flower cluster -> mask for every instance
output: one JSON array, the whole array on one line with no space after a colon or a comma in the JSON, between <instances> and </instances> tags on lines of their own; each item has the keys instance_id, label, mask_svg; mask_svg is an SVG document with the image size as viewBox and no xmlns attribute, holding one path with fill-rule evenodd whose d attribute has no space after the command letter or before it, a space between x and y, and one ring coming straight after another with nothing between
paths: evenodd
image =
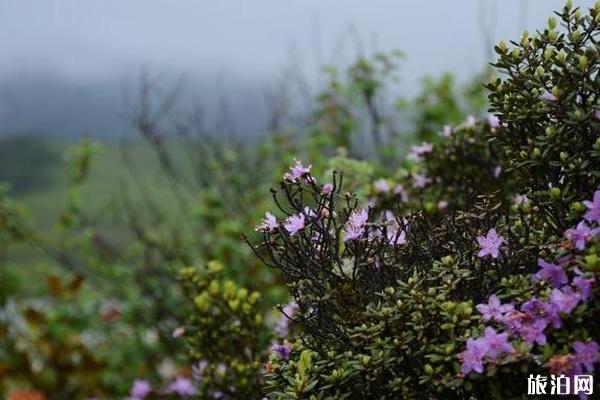
<instances>
[{"instance_id":1,"label":"flower cluster","mask_svg":"<svg viewBox=\"0 0 600 400\"><path fill-rule=\"evenodd\" d=\"M497 323L505 329L504 333L498 334L490 326L486 327L485 336L475 339L468 339L465 350L459 355L462 365L461 370L463 374L473 371L480 373L484 372L484 362L498 362L497 355L513 353L514 347L507 339L519 340L528 345L546 345L548 341L547 332L549 327L560 329L563 325L563 320L569 316L577 306L591 300L596 282L594 277L589 277L577 267L576 257L572 254L556 258L556 262L549 262L543 259L538 259L539 270L532 275L532 281L541 283L542 290L547 285L552 288L545 297L535 295L516 308L514 304L502 304L496 295L490 296L487 304L480 304L476 307L485 321ZM594 341L587 343L576 341L572 345L576 355L555 356L546 364L551 371L559 369L563 372L573 373L584 371L592 373L594 364L598 361L598 344ZM584 202L587 208L584 218L591 223L599 224L600 190L594 193L594 200ZM579 241L574 241L571 246L577 250L584 250L587 242L598 233L598 228L589 229L586 224L586 237L576 236ZM484 240L479 242L481 246L488 245L492 248L487 252L497 251L498 237L494 231L494 247ZM578 223L578 228L571 228L564 233L571 241L574 233L585 221ZM496 340L498 348L490 347L489 340ZM490 348L503 350L490 352ZM558 369L560 359L564 365ZM573 272L570 281L568 272Z\"/></svg>"}]
</instances>

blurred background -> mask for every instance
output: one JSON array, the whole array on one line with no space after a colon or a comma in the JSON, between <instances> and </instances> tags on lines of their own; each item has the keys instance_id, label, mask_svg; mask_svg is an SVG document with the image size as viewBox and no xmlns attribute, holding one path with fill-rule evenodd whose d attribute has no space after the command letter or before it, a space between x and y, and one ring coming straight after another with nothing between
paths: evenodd
<instances>
[{"instance_id":1,"label":"blurred background","mask_svg":"<svg viewBox=\"0 0 600 400\"><path fill-rule=\"evenodd\" d=\"M366 3L352 0L343 2L261 0L256 2L182 0L175 2L164 0L97 1L65 0L2 0L0 4L0 45L3 61L0 66L0 135L31 133L76 136L86 133L102 136L116 136L128 131L123 116L129 95L135 90L142 68L164 79L184 79L186 102L207 108L207 118L215 120L219 101L227 101L229 123L242 133L257 134L268 128L269 103L265 98L293 74L302 77L308 90L316 91L323 80L320 67L327 64L343 65L352 61L358 54L399 49L407 56L401 67L401 82L397 89L407 96L417 94L421 77L451 71L463 82L480 72L491 58L493 44L502 38L515 38L524 30L542 26L549 15L563 4L557 0L378 1Z\"/></svg>"}]
</instances>

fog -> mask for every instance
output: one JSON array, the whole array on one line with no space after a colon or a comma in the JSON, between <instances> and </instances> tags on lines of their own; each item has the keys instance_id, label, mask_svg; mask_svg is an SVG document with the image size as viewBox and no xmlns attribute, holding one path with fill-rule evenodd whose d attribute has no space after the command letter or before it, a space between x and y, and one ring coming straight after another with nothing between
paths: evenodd
<instances>
[{"instance_id":1,"label":"fog","mask_svg":"<svg viewBox=\"0 0 600 400\"><path fill-rule=\"evenodd\" d=\"M344 65L357 54L400 49L408 56L401 66L402 79L398 90L409 97L418 90L420 77L451 71L463 80L480 71L492 55L490 46L501 38L517 38L522 30L541 28L552 11L562 6L563 0L425 0L421 1L377 0L372 1L274 0L239 1L160 0L0 0L0 134L23 132L75 135L85 132L112 135L124 132L123 113L143 68L167 81L185 75L185 101L215 105L217 95L225 96L231 106L232 122L243 131L258 133L265 127L266 106L264 100L265 89L273 85L290 64L305 76L311 87L317 88L320 81L319 66L326 64ZM591 1L574 1L579 6L592 5Z\"/></svg>"}]
</instances>

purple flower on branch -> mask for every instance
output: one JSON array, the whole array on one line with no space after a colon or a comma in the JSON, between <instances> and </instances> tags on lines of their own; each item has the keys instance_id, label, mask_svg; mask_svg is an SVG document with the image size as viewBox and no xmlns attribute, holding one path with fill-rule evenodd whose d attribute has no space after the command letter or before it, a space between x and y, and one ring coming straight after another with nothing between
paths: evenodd
<instances>
[{"instance_id":1,"label":"purple flower on branch","mask_svg":"<svg viewBox=\"0 0 600 400\"><path fill-rule=\"evenodd\" d=\"M474 371L478 373L482 373L484 368L483 365L483 359L488 349L487 343L482 338L474 339L471 338L467 340L467 346L466 350L460 353L459 357L461 361L461 372L464 374Z\"/></svg>"},{"instance_id":2,"label":"purple flower on branch","mask_svg":"<svg viewBox=\"0 0 600 400\"><path fill-rule=\"evenodd\" d=\"M555 264L547 262L540 258L538 261L538 265L540 269L537 273L533 275L533 279L537 281L543 280L551 283L556 288L563 286L568 283L568 278L565 272L560 265Z\"/></svg>"},{"instance_id":3,"label":"purple flower on branch","mask_svg":"<svg viewBox=\"0 0 600 400\"><path fill-rule=\"evenodd\" d=\"M585 219L591 222L594 221L600 224L600 190L598 190L594 193L592 201L587 200L582 202L587 207L587 211L584 215L584 219Z\"/></svg>"},{"instance_id":4,"label":"purple flower on branch","mask_svg":"<svg viewBox=\"0 0 600 400\"><path fill-rule=\"evenodd\" d=\"M479 257L482 258L489 255L494 259L498 257L499 253L499 249L501 245L505 242L503 237L497 234L495 228L491 228L485 236L481 236L477 238L478 243L480 247L480 250L478 254Z\"/></svg>"},{"instance_id":5,"label":"purple flower on branch","mask_svg":"<svg viewBox=\"0 0 600 400\"><path fill-rule=\"evenodd\" d=\"M348 220L345 225L344 229L345 233L344 241L356 240L362 237L365 231L365 226L367 222L368 218L368 212L364 209L359 209L353 211L350 215Z\"/></svg>"},{"instance_id":6,"label":"purple flower on branch","mask_svg":"<svg viewBox=\"0 0 600 400\"><path fill-rule=\"evenodd\" d=\"M553 289L553 290L550 296L550 302L557 307L558 311L565 314L570 314L577 305L581 299L580 294L574 291L569 287L565 287L562 289Z\"/></svg>"},{"instance_id":7,"label":"purple flower on branch","mask_svg":"<svg viewBox=\"0 0 600 400\"><path fill-rule=\"evenodd\" d=\"M504 314L509 312L513 310L514 306L511 304L502 304L496 295L490 295L489 299L487 304L480 304L475 307L481 313L483 317L486 321L493 319L499 321L503 319Z\"/></svg>"},{"instance_id":8,"label":"purple flower on branch","mask_svg":"<svg viewBox=\"0 0 600 400\"><path fill-rule=\"evenodd\" d=\"M424 142L420 145L413 145L409 154L407 158L410 160L415 161L421 161L424 154L429 153L433 150L433 145L429 143Z\"/></svg>"},{"instance_id":9,"label":"purple flower on branch","mask_svg":"<svg viewBox=\"0 0 600 400\"><path fill-rule=\"evenodd\" d=\"M590 373L594 373L594 364L600 360L600 348L597 342L593 341L586 343L579 341L573 343L573 348L575 351L575 360L586 372Z\"/></svg>"},{"instance_id":10,"label":"purple flower on branch","mask_svg":"<svg viewBox=\"0 0 600 400\"><path fill-rule=\"evenodd\" d=\"M136 379L133 384L130 393L132 400L142 400L150 394L152 390L151 386L149 382L145 380Z\"/></svg>"},{"instance_id":11,"label":"purple flower on branch","mask_svg":"<svg viewBox=\"0 0 600 400\"><path fill-rule=\"evenodd\" d=\"M260 225L255 228L256 231L269 232L271 232L278 228L278 224L275 216L268 212L267 213L266 211L265 216Z\"/></svg>"},{"instance_id":12,"label":"purple flower on branch","mask_svg":"<svg viewBox=\"0 0 600 400\"><path fill-rule=\"evenodd\" d=\"M284 226L287 232L292 236L296 234L305 227L305 218L303 214L296 214L298 215L293 215L287 218L286 222L285 222Z\"/></svg>"},{"instance_id":13,"label":"purple flower on branch","mask_svg":"<svg viewBox=\"0 0 600 400\"><path fill-rule=\"evenodd\" d=\"M499 354L504 353L508 354L514 352L514 347L508 341L508 333L497 333L496 330L490 327L486 327L484 333L483 339L486 345L487 349L486 355L492 358L496 358Z\"/></svg>"},{"instance_id":14,"label":"purple flower on branch","mask_svg":"<svg viewBox=\"0 0 600 400\"><path fill-rule=\"evenodd\" d=\"M539 97L541 100L548 101L556 101L557 99L551 92L547 91L546 91Z\"/></svg>"},{"instance_id":15,"label":"purple flower on branch","mask_svg":"<svg viewBox=\"0 0 600 400\"><path fill-rule=\"evenodd\" d=\"M290 168L290 172L284 174L284 179L290 181L294 182L301 178L305 175L309 174L312 166L304 167L299 160L295 159L293 164Z\"/></svg>"},{"instance_id":16,"label":"purple flower on branch","mask_svg":"<svg viewBox=\"0 0 600 400\"><path fill-rule=\"evenodd\" d=\"M573 278L573 284L577 289L582 301L586 301L591 298L592 294L593 287L595 283L595 278L585 278L582 271L575 267L574 271L577 276Z\"/></svg>"},{"instance_id":17,"label":"purple flower on branch","mask_svg":"<svg viewBox=\"0 0 600 400\"><path fill-rule=\"evenodd\" d=\"M600 228L596 228L592 229L587 225L585 221L580 221L576 228L571 228L565 231L565 237L571 241L575 247L579 250L584 250L587 242L594 236L600 232Z\"/></svg>"},{"instance_id":18,"label":"purple flower on branch","mask_svg":"<svg viewBox=\"0 0 600 400\"><path fill-rule=\"evenodd\" d=\"M166 387L166 392L172 394L177 394L181 396L192 396L196 394L196 389L190 379L183 377L177 377L171 384Z\"/></svg>"}]
</instances>

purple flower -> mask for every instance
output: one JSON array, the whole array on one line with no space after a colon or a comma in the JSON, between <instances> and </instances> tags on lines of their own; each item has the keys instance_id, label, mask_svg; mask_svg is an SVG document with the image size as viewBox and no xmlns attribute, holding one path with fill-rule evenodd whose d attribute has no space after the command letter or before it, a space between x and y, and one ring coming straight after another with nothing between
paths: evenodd
<instances>
[{"instance_id":1,"label":"purple flower","mask_svg":"<svg viewBox=\"0 0 600 400\"><path fill-rule=\"evenodd\" d=\"M513 310L514 306L511 304L502 304L496 295L491 295L488 300L488 304L480 304L475 307L481 313L483 317L486 321L494 319L499 321L503 319L504 314L509 312Z\"/></svg>"},{"instance_id":2,"label":"purple flower","mask_svg":"<svg viewBox=\"0 0 600 400\"><path fill-rule=\"evenodd\" d=\"M299 214L297 215L293 215L287 218L286 222L285 222L284 226L287 232L292 236L293 236L305 227L305 218L303 214Z\"/></svg>"},{"instance_id":3,"label":"purple flower","mask_svg":"<svg viewBox=\"0 0 600 400\"><path fill-rule=\"evenodd\" d=\"M594 373L594 364L598 362L600 358L599 346L597 342L593 341L586 343L579 341L574 342L572 346L575 351L575 360L586 372L590 373Z\"/></svg>"},{"instance_id":4,"label":"purple flower","mask_svg":"<svg viewBox=\"0 0 600 400\"><path fill-rule=\"evenodd\" d=\"M593 201L583 201L583 203L588 209L584 216L585 219L591 222L594 221L600 224L600 189L594 192Z\"/></svg>"},{"instance_id":5,"label":"purple flower","mask_svg":"<svg viewBox=\"0 0 600 400\"><path fill-rule=\"evenodd\" d=\"M368 212L364 209L359 209L353 211L350 216L344 227L345 233L344 241L356 240L363 236L368 218Z\"/></svg>"},{"instance_id":6,"label":"purple flower","mask_svg":"<svg viewBox=\"0 0 600 400\"><path fill-rule=\"evenodd\" d=\"M310 173L312 166L304 167L299 160L295 159L295 163L290 167L290 172L284 174L284 179L290 181L294 182L301 178L305 175Z\"/></svg>"},{"instance_id":7,"label":"purple flower","mask_svg":"<svg viewBox=\"0 0 600 400\"><path fill-rule=\"evenodd\" d=\"M389 191L390 187L388 181L385 179L380 179L374 182L374 188L377 193L385 193Z\"/></svg>"},{"instance_id":8,"label":"purple flower","mask_svg":"<svg viewBox=\"0 0 600 400\"><path fill-rule=\"evenodd\" d=\"M561 327L562 323L559 313L558 308L554 304L541 301L534 296L532 299L526 302L521 305L521 311L535 320L538 319L542 319L553 325L553 327L557 329Z\"/></svg>"},{"instance_id":9,"label":"purple flower","mask_svg":"<svg viewBox=\"0 0 600 400\"><path fill-rule=\"evenodd\" d=\"M272 350L283 360L288 360L290 356L292 349L291 345L287 342L283 344L278 344L276 343L272 345Z\"/></svg>"},{"instance_id":10,"label":"purple flower","mask_svg":"<svg viewBox=\"0 0 600 400\"><path fill-rule=\"evenodd\" d=\"M575 267L574 271L577 276L573 278L573 284L577 289L582 301L586 301L591 298L592 294L592 290L595 283L595 278L584 278L582 271Z\"/></svg>"},{"instance_id":11,"label":"purple flower","mask_svg":"<svg viewBox=\"0 0 600 400\"><path fill-rule=\"evenodd\" d=\"M459 356L462 364L461 369L462 374L466 374L472 371L479 373L483 373L483 358L488 349L487 343L482 338L474 339L471 338L467 340L467 346L466 350L460 353Z\"/></svg>"},{"instance_id":12,"label":"purple flower","mask_svg":"<svg viewBox=\"0 0 600 400\"><path fill-rule=\"evenodd\" d=\"M193 365L192 366L192 375L195 381L199 382L202 378L202 375L205 369L208 367L209 363L206 359L201 359L197 364Z\"/></svg>"},{"instance_id":13,"label":"purple flower","mask_svg":"<svg viewBox=\"0 0 600 400\"><path fill-rule=\"evenodd\" d=\"M403 185L399 184L394 187L394 194L399 197L403 201L407 201L408 199L408 195Z\"/></svg>"},{"instance_id":14,"label":"purple flower","mask_svg":"<svg viewBox=\"0 0 600 400\"><path fill-rule=\"evenodd\" d=\"M492 172L492 174L494 178L498 178L501 174L502 170L502 166L498 165L496 166L495 166Z\"/></svg>"},{"instance_id":15,"label":"purple flower","mask_svg":"<svg viewBox=\"0 0 600 400\"><path fill-rule=\"evenodd\" d=\"M600 110L598 110L593 113L595 114L593 114L596 119L600 120Z\"/></svg>"},{"instance_id":16,"label":"purple flower","mask_svg":"<svg viewBox=\"0 0 600 400\"><path fill-rule=\"evenodd\" d=\"M569 287L565 287L562 289L553 289L550 298L551 303L556 306L559 312L566 314L570 314L579 302L581 298L579 293L575 292Z\"/></svg>"},{"instance_id":17,"label":"purple flower","mask_svg":"<svg viewBox=\"0 0 600 400\"><path fill-rule=\"evenodd\" d=\"M546 91L539 97L541 100L548 101L556 101L557 99L551 92L547 91Z\"/></svg>"},{"instance_id":18,"label":"purple flower","mask_svg":"<svg viewBox=\"0 0 600 400\"><path fill-rule=\"evenodd\" d=\"M333 191L334 187L332 183L328 183L324 185L322 189L322 193L326 195L330 194Z\"/></svg>"},{"instance_id":19,"label":"purple flower","mask_svg":"<svg viewBox=\"0 0 600 400\"><path fill-rule=\"evenodd\" d=\"M268 212L267 213L266 211L265 216L260 225L255 228L256 231L269 232L271 232L278 228L278 224L275 216Z\"/></svg>"},{"instance_id":20,"label":"purple flower","mask_svg":"<svg viewBox=\"0 0 600 400\"><path fill-rule=\"evenodd\" d=\"M452 132L452 127L449 125L444 125L439 135L446 138L451 136Z\"/></svg>"},{"instance_id":21,"label":"purple flower","mask_svg":"<svg viewBox=\"0 0 600 400\"><path fill-rule=\"evenodd\" d=\"M516 205L521 205L529 202L529 200L526 195L516 194L518 195L515 195L514 201Z\"/></svg>"},{"instance_id":22,"label":"purple flower","mask_svg":"<svg viewBox=\"0 0 600 400\"><path fill-rule=\"evenodd\" d=\"M592 229L587 225L585 221L580 221L576 228L571 228L565 231L565 237L571 241L578 250L584 250L587 242L594 236L600 232L600 228L596 228Z\"/></svg>"},{"instance_id":23,"label":"purple flower","mask_svg":"<svg viewBox=\"0 0 600 400\"><path fill-rule=\"evenodd\" d=\"M479 257L482 258L488 255L492 256L494 259L498 257L499 253L499 248L504 242L504 238L496 233L495 228L491 228L488 232L486 236L481 236L477 238L478 243L480 247L480 250L478 254Z\"/></svg>"},{"instance_id":24,"label":"purple flower","mask_svg":"<svg viewBox=\"0 0 600 400\"><path fill-rule=\"evenodd\" d=\"M521 337L526 343L531 344L537 343L540 345L544 345L546 342L546 337L544 331L548 325L548 321L544 319L537 319L521 324L518 328L518 333Z\"/></svg>"},{"instance_id":25,"label":"purple flower","mask_svg":"<svg viewBox=\"0 0 600 400\"><path fill-rule=\"evenodd\" d=\"M414 161L418 161L422 160L422 156L427 153L431 152L433 149L433 145L429 143L424 142L420 145L413 145L409 154L407 158L410 160Z\"/></svg>"},{"instance_id":26,"label":"purple flower","mask_svg":"<svg viewBox=\"0 0 600 400\"><path fill-rule=\"evenodd\" d=\"M540 258L538 261L538 265L541 269L537 273L532 276L535 281L545 280L543 281L549 281L556 288L561 287L568 283L568 278L565 272L561 266L551 263L547 262Z\"/></svg>"},{"instance_id":27,"label":"purple flower","mask_svg":"<svg viewBox=\"0 0 600 400\"><path fill-rule=\"evenodd\" d=\"M277 322L273 330L282 338L287 336L289 332L289 328L290 318L292 318L295 313L299 310L299 306L296 302L292 301L282 308L282 315Z\"/></svg>"},{"instance_id":28,"label":"purple flower","mask_svg":"<svg viewBox=\"0 0 600 400\"><path fill-rule=\"evenodd\" d=\"M498 117L494 115L489 115L488 120L488 122L491 128L496 128L500 127L500 121Z\"/></svg>"},{"instance_id":29,"label":"purple flower","mask_svg":"<svg viewBox=\"0 0 600 400\"><path fill-rule=\"evenodd\" d=\"M414 188L423 188L432 181L431 180L431 179L425 175L421 174L414 174L413 176L413 180L412 184Z\"/></svg>"},{"instance_id":30,"label":"purple flower","mask_svg":"<svg viewBox=\"0 0 600 400\"><path fill-rule=\"evenodd\" d=\"M144 380L136 379L134 382L130 391L130 397L134 400L139 400L143 399L149 395L152 391L151 385L148 381Z\"/></svg>"},{"instance_id":31,"label":"purple flower","mask_svg":"<svg viewBox=\"0 0 600 400\"><path fill-rule=\"evenodd\" d=\"M170 394L177 394L181 396L192 396L196 394L196 389L190 379L183 377L177 377L171 384L166 387L166 392Z\"/></svg>"},{"instance_id":32,"label":"purple flower","mask_svg":"<svg viewBox=\"0 0 600 400\"><path fill-rule=\"evenodd\" d=\"M486 344L487 350L486 354L490 357L495 358L502 353L510 353L514 352L514 347L507 341L508 333L497 333L496 330L490 327L486 327L485 329L483 338Z\"/></svg>"},{"instance_id":33,"label":"purple flower","mask_svg":"<svg viewBox=\"0 0 600 400\"><path fill-rule=\"evenodd\" d=\"M469 128L474 127L477 121L475 117L471 115L468 115L463 123L463 125L465 128Z\"/></svg>"}]
</instances>

